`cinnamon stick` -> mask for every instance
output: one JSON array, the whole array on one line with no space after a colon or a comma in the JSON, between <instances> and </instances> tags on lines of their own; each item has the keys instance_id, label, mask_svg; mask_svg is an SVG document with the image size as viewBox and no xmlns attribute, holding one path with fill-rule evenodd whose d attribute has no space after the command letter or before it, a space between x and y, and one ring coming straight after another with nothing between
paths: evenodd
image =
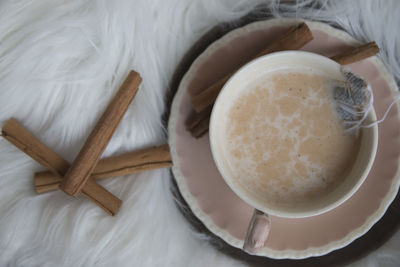
<instances>
[{"instance_id":1,"label":"cinnamon stick","mask_svg":"<svg viewBox=\"0 0 400 267\"><path fill-rule=\"evenodd\" d=\"M369 57L373 56L378 53L380 49L375 42L372 42L356 47L351 48L330 58L341 64L351 64ZM190 117L186 122L186 127L188 131L190 131L192 136L196 138L200 138L202 136L208 131L209 125L209 121L211 113L212 107L209 107L207 110L200 113L196 113Z\"/></svg>"},{"instance_id":2,"label":"cinnamon stick","mask_svg":"<svg viewBox=\"0 0 400 267\"><path fill-rule=\"evenodd\" d=\"M82 189L89 178L111 138L132 100L136 94L139 86L142 80L139 74L135 71L131 71L119 90L104 112L86 141L78 155L65 175L61 183L60 188L69 195L76 196Z\"/></svg>"},{"instance_id":3,"label":"cinnamon stick","mask_svg":"<svg viewBox=\"0 0 400 267\"><path fill-rule=\"evenodd\" d=\"M91 176L92 178L97 180L130 174L172 166L172 161L168 144L163 145L130 152L119 156L117 156L101 159L94 170ZM39 194L59 189L59 186L61 182L61 178L49 171L44 171L40 172L36 172L34 176L35 188Z\"/></svg>"},{"instance_id":4,"label":"cinnamon stick","mask_svg":"<svg viewBox=\"0 0 400 267\"><path fill-rule=\"evenodd\" d=\"M212 107L208 107L208 108L199 113L194 112L187 120L186 123L186 129L190 132L192 136L196 138L200 138L202 136L206 133L207 133L210 119L210 116L212 111Z\"/></svg>"},{"instance_id":5,"label":"cinnamon stick","mask_svg":"<svg viewBox=\"0 0 400 267\"><path fill-rule=\"evenodd\" d=\"M261 56L274 52L286 50L296 50L302 47L313 39L312 33L306 23L301 23L301 24L291 27L282 36L271 43L263 50L255 56L250 59L249 61ZM196 112L200 112L214 103L219 93L223 86L226 82L235 72L238 68L228 74L200 93L192 98L192 106Z\"/></svg>"},{"instance_id":6,"label":"cinnamon stick","mask_svg":"<svg viewBox=\"0 0 400 267\"><path fill-rule=\"evenodd\" d=\"M343 52L332 57L330 58L333 60L337 62L342 65L345 65L353 63L364 59L373 56L377 54L380 50L378 46L375 42L371 42L357 47L355 47L351 48Z\"/></svg>"},{"instance_id":7,"label":"cinnamon stick","mask_svg":"<svg viewBox=\"0 0 400 267\"><path fill-rule=\"evenodd\" d=\"M10 118L5 124L2 129L2 136L39 163L52 171L61 181L61 178L67 171L70 165L69 162L64 159L40 141L14 119ZM117 213L121 205L122 201L96 183L92 181L84 186L82 193L83 195L95 203L109 214L113 216Z\"/></svg>"}]
</instances>

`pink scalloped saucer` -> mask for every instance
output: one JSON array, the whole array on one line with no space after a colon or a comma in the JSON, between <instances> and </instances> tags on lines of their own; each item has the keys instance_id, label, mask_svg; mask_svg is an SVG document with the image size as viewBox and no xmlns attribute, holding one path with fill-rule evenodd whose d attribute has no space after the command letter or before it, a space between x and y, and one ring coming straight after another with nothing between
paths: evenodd
<instances>
[{"instance_id":1,"label":"pink scalloped saucer","mask_svg":"<svg viewBox=\"0 0 400 267\"><path fill-rule=\"evenodd\" d=\"M215 165L211 154L208 134L196 140L186 131L184 123L191 111L190 96L197 93L243 62L256 51L260 51L266 44L286 28L299 22L293 20L281 19L256 22L230 32L209 46L194 62L182 80L173 102L168 126L171 151L174 163L173 172L181 193L193 212L209 230L232 246L241 248L253 210L234 193L223 180ZM357 192L348 200L337 208L320 215L306 218L290 219L271 216L273 226L265 246L257 255L278 259L283 258L297 259L323 255L347 245L365 233L381 218L396 195L400 184L399 160L400 156L400 117L399 110L396 105L383 123L379 124L379 143L376 158L370 174ZM378 58L373 57L366 60L349 65L352 70L365 78L371 83L375 98L374 106L378 118L382 117L384 112L392 101L397 88L395 82L382 63ZM313 32L314 40L305 46L303 50L330 56L349 46L360 44L345 32L335 29L325 24L314 22L306 22Z\"/></svg>"}]
</instances>

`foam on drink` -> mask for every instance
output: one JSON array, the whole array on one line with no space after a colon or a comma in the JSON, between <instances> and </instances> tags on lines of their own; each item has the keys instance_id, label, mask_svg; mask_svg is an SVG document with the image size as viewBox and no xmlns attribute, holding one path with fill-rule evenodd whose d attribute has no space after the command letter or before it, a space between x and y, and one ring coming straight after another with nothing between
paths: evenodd
<instances>
[{"instance_id":1,"label":"foam on drink","mask_svg":"<svg viewBox=\"0 0 400 267\"><path fill-rule=\"evenodd\" d=\"M268 202L290 205L306 201L311 201L333 190L342 182L356 157L359 145L358 138L346 132L341 119L337 116L333 103L330 79L321 74L314 71L305 71L301 69L286 69L268 73L255 81L235 99L229 109L227 121L222 127L227 136L224 141L223 148L229 167L235 175L234 179L251 193L256 194Z\"/></svg>"}]
</instances>

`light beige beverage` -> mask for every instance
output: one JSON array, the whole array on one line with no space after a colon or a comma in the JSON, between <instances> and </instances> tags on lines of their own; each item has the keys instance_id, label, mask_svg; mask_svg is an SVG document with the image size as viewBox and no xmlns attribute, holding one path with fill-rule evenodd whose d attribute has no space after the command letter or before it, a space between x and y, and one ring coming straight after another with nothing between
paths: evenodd
<instances>
[{"instance_id":1,"label":"light beige beverage","mask_svg":"<svg viewBox=\"0 0 400 267\"><path fill-rule=\"evenodd\" d=\"M313 216L329 211L341 204L355 193L367 177L375 157L378 139L378 133L376 125L369 128L362 128L358 138L346 133L341 121L336 114L336 109L331 92L338 100L337 87L333 91L329 82L342 86L348 81L340 65L326 57L302 51L283 51L263 56L247 64L235 73L227 82L219 94L212 111L210 122L210 146L215 164L227 185L244 201L258 211L275 216L293 218ZM376 121L375 109L371 109L363 123L369 124Z\"/></svg>"},{"instance_id":2,"label":"light beige beverage","mask_svg":"<svg viewBox=\"0 0 400 267\"><path fill-rule=\"evenodd\" d=\"M315 72L296 69L285 69L267 73L253 82L235 98L228 110L226 119L222 126L226 137L221 145L227 163L233 171L233 179L249 192L263 198L266 203L293 206L303 202L309 202L319 198L334 190L342 182L351 169L358 152L359 144L358 139L353 135L346 132L341 121L337 116L333 104L330 85L331 79Z\"/></svg>"}]
</instances>

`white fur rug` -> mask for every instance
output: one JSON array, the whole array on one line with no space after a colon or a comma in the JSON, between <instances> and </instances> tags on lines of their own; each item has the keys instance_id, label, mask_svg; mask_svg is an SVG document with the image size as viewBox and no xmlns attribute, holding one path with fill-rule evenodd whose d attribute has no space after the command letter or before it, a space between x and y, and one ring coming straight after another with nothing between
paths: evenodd
<instances>
[{"instance_id":1,"label":"white fur rug","mask_svg":"<svg viewBox=\"0 0 400 267\"><path fill-rule=\"evenodd\" d=\"M145 80L104 155L118 154L135 148L166 142L160 117L165 108L164 97L174 70L183 55L200 36L217 24L239 18L263 1L227 0L182 1L176 0L69 1L65 0L1 0L0 6L0 123L13 116L48 145L71 162L96 121L130 69L139 71ZM111 217L82 197L73 199L60 192L36 195L33 189L32 173L44 169L2 138L0 144L0 266L240 266L244 264L220 253L208 244L205 237L194 232L177 209L170 191L169 170L160 170L103 181L102 185L125 201L117 217ZM298 7L278 7L277 2L266 2L278 16L313 18L329 22L334 21L362 41L375 40L383 50L381 57L396 77L400 79L400 34L400 1L361 1L323 1L320 10L304 6L311 1L298 1ZM400 266L400 232L388 243L366 258L353 265L357 266Z\"/></svg>"}]
</instances>

